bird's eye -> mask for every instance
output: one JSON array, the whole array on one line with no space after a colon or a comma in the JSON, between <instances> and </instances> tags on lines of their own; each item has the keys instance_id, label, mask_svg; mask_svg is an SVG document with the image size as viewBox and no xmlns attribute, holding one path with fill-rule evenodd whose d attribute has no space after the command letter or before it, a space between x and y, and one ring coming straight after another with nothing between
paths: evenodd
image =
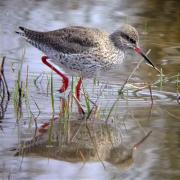
<instances>
[{"instance_id":1,"label":"bird's eye","mask_svg":"<svg viewBox=\"0 0 180 180\"><path fill-rule=\"evenodd\" d=\"M126 33L121 32L121 36L125 39L132 43L132 44L136 44L136 41L128 36Z\"/></svg>"}]
</instances>

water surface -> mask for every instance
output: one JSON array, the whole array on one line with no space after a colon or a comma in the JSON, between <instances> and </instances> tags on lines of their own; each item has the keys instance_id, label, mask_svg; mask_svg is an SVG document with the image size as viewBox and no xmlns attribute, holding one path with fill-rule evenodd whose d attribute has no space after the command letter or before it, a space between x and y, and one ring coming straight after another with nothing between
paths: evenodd
<instances>
[{"instance_id":1,"label":"water surface","mask_svg":"<svg viewBox=\"0 0 180 180\"><path fill-rule=\"evenodd\" d=\"M140 33L140 42L145 52L151 49L149 56L155 64L163 69L164 74L168 77L177 75L180 71L180 31L179 33L180 20L179 1L171 0L159 1L153 0L139 1L112 1L102 0L97 2L93 0L77 1L52 0L52 1L7 0L0 2L0 52L1 56L6 56L5 74L11 92L13 92L15 81L17 78L18 65L22 60L22 55L25 48L25 53L22 71L22 78L24 81L26 77L27 65L29 68L29 81L30 101L31 109L36 116L38 113L34 101L38 103L41 113L37 120L39 124L50 119L52 113L50 95L47 95L47 91L46 87L47 83L46 78L36 87L33 82L41 72L50 73L50 70L42 64L40 60L42 53L26 43L13 32L21 25L32 29L45 31L72 25L79 25L95 27L111 32L124 23L129 23L135 26ZM83 164L81 163L74 164L40 157L21 157L14 157L12 152L6 150L16 145L19 140L18 136L20 131L28 127L29 115L25 107L23 107L23 117L18 125L16 122L12 97L9 103L5 116L0 122L1 129L0 132L0 175L1 179L46 179L50 178L55 179L179 179L180 175L180 159L179 155L180 139L180 116L179 105L177 101L177 93L176 78L170 78L162 87L156 86L151 87L154 101L152 105L149 89L147 88L140 90L129 90L126 98L119 100L115 107L112 118L115 121L122 122L122 136L131 145L143 136L143 131L153 130L152 134L144 144L138 148L134 155L134 163L128 168L122 169L118 169L108 164L105 170L101 163L96 162ZM98 102L101 109L102 117L106 117L107 113L117 97L117 92L127 77L140 59L140 57L130 52L125 61L119 69L114 70L102 79L100 84L93 87L93 80L86 80L84 84L92 99L96 100L101 88L105 87L104 91ZM152 83L159 79L159 75L151 68L143 63L136 74L130 81L132 83ZM55 110L57 115L59 111L59 106L60 96L55 90ZM54 74L54 90L58 89L60 85L61 79Z\"/></svg>"}]
</instances>

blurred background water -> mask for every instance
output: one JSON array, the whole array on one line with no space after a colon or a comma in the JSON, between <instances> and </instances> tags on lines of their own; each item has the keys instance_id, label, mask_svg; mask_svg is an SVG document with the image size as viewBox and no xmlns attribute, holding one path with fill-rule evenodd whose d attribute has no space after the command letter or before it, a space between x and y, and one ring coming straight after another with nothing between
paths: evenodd
<instances>
[{"instance_id":1,"label":"blurred background water","mask_svg":"<svg viewBox=\"0 0 180 180\"><path fill-rule=\"evenodd\" d=\"M42 31L52 30L72 25L80 25L99 28L112 33L117 28L123 24L127 23L136 27L139 32L141 45L145 51L151 48L150 58L157 66L162 68L165 75L169 77L180 73L180 5L178 0L123 0L115 1L101 0L97 1L93 0L87 0L83 1L77 0L72 1L68 0L0 0L0 55L6 57L5 73L10 90L13 91L14 83L17 78L17 65L22 59L23 50L25 49L25 55L22 76L25 80L27 65L29 65L31 94L38 103L41 110L40 123L51 117L50 97L47 97L45 88L39 89L33 86L33 81L39 73L46 72L50 72L50 70L42 64L40 59L42 55L40 51L29 45L20 38L14 33L18 28L18 26L24 26L31 29ZM122 100L117 104L116 109L119 114L116 114L115 119L125 120L128 128L128 134L133 143L143 134L138 125L134 120L135 118L146 129L152 129L153 133L149 138L146 143L142 145L134 155L134 162L129 168L123 169L114 169L111 165L107 165L109 169L105 171L101 163L87 163L82 167L81 163L73 164L40 157L25 157L22 163L22 158L15 157L5 149L13 146L18 143L18 127L16 123L12 101L9 102L5 116L0 122L0 141L1 145L0 150L0 178L3 179L108 179L179 179L180 175L180 157L179 153L180 143L180 116L179 105L177 102L177 91L176 82L172 80L165 84L161 89L157 88L153 89L153 93L154 103L152 108L148 89L140 90L129 94L128 105L126 100ZM113 82L114 86L109 86L105 91L100 103L102 108L110 107L115 100L117 95L117 90L121 87L117 84L122 84L122 82L132 70L134 66L138 61L139 57L130 52L120 70L115 70L118 72L111 72L109 78L105 78L106 81ZM142 64L137 76L133 78L135 82L151 82L158 79L158 75L149 67L144 64ZM91 88L92 80L85 81L86 87L93 96ZM23 116L22 124L26 125L28 114L24 111ZM55 89L59 89L60 79L55 76ZM56 92L56 107L57 113L59 106L59 96ZM37 113L36 107L32 106L32 110ZM11 71L13 66L16 72Z\"/></svg>"}]
</instances>

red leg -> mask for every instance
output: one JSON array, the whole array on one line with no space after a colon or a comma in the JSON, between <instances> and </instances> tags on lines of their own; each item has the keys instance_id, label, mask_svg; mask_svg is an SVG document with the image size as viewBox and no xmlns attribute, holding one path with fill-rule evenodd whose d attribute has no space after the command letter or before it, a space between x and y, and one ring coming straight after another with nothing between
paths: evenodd
<instances>
[{"instance_id":1,"label":"red leg","mask_svg":"<svg viewBox=\"0 0 180 180\"><path fill-rule=\"evenodd\" d=\"M62 93L66 91L68 87L69 81L67 77L62 73L58 70L46 60L49 58L46 56L42 56L42 62L50 68L59 75L63 78L63 84L61 88L59 90L60 93Z\"/></svg>"},{"instance_id":2,"label":"red leg","mask_svg":"<svg viewBox=\"0 0 180 180\"><path fill-rule=\"evenodd\" d=\"M80 102L80 93L82 82L82 78L80 78L76 87L76 97Z\"/></svg>"},{"instance_id":3,"label":"red leg","mask_svg":"<svg viewBox=\"0 0 180 180\"><path fill-rule=\"evenodd\" d=\"M80 93L82 82L82 78L80 78L77 84L75 94L78 101L80 102ZM80 114L84 114L84 111L78 103L78 111Z\"/></svg>"}]
</instances>

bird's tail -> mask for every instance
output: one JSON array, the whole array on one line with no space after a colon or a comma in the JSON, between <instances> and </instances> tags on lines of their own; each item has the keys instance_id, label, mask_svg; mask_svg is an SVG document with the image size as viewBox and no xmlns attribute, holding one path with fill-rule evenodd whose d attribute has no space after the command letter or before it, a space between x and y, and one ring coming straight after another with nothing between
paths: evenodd
<instances>
[{"instance_id":1,"label":"bird's tail","mask_svg":"<svg viewBox=\"0 0 180 180\"><path fill-rule=\"evenodd\" d=\"M45 48L46 43L47 39L47 38L44 32L37 31L25 28L21 26L20 25L19 29L20 30L15 32L20 35L22 37L29 43L35 47L39 49L44 52L45 52L46 49Z\"/></svg>"},{"instance_id":2,"label":"bird's tail","mask_svg":"<svg viewBox=\"0 0 180 180\"><path fill-rule=\"evenodd\" d=\"M42 50L42 47L40 47L41 42L44 40L44 33L42 32L40 32L28 29L21 26L19 27L19 31L15 31L15 32L25 39L27 42L39 49Z\"/></svg>"},{"instance_id":3,"label":"bird's tail","mask_svg":"<svg viewBox=\"0 0 180 180\"><path fill-rule=\"evenodd\" d=\"M21 26L19 26L19 30L21 31L15 31L16 33L26 38L31 40L35 40L43 35L42 34L41 32L40 32L28 29Z\"/></svg>"},{"instance_id":4,"label":"bird's tail","mask_svg":"<svg viewBox=\"0 0 180 180\"><path fill-rule=\"evenodd\" d=\"M26 37L26 34L25 33L26 29L25 28L20 26L19 29L22 31L15 31L15 33L19 34L21 36Z\"/></svg>"}]
</instances>

